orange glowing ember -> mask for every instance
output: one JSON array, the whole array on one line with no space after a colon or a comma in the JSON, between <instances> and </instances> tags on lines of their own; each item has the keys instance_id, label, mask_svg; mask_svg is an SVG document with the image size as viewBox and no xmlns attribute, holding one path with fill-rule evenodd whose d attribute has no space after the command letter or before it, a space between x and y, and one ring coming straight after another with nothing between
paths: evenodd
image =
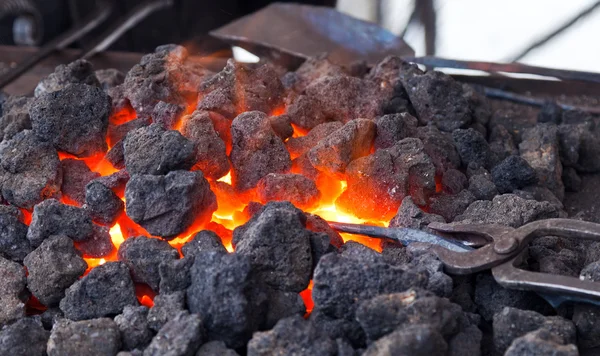
<instances>
[{"instance_id":1,"label":"orange glowing ember","mask_svg":"<svg viewBox=\"0 0 600 356\"><path fill-rule=\"evenodd\" d=\"M313 282L311 279L308 286L304 291L300 292L300 296L301 296L304 302L306 309L306 313L305 317L308 317L312 311L314 304L312 297Z\"/></svg>"}]
</instances>

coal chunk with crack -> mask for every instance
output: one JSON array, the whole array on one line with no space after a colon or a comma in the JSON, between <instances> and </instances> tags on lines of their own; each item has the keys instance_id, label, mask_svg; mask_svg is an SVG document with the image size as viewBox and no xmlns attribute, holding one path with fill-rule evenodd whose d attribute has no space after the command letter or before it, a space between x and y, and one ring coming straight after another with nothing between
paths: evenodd
<instances>
[{"instance_id":1,"label":"coal chunk with crack","mask_svg":"<svg viewBox=\"0 0 600 356\"><path fill-rule=\"evenodd\" d=\"M194 235L194 237L183 245L181 249L182 254L186 257L194 257L199 253L212 251L221 253L225 254L227 251L224 246L219 236L214 232L210 230L202 230Z\"/></svg>"},{"instance_id":2,"label":"coal chunk with crack","mask_svg":"<svg viewBox=\"0 0 600 356\"><path fill-rule=\"evenodd\" d=\"M168 242L159 239L140 236L126 239L120 246L118 252L118 258L126 264L129 268L134 281L140 283L144 283L150 286L154 291L158 291L160 280L159 269L159 265L162 261L169 260L175 260L180 257L176 249L170 246Z\"/></svg>"},{"instance_id":3,"label":"coal chunk with crack","mask_svg":"<svg viewBox=\"0 0 600 356\"><path fill-rule=\"evenodd\" d=\"M126 213L133 221L139 224L151 234L167 238L175 236L185 230L195 221L202 225L209 221L213 213L217 208L216 196L210 189L209 184L201 172L173 171L164 176L146 175L133 175L127 183L125 191L126 205Z\"/></svg>"},{"instance_id":4,"label":"coal chunk with crack","mask_svg":"<svg viewBox=\"0 0 600 356\"><path fill-rule=\"evenodd\" d=\"M66 65L62 64L56 67L54 72L39 82L34 91L35 98L37 97L63 89L71 84L84 84L89 86L100 87L101 85L93 69L93 65L88 60L80 59Z\"/></svg>"},{"instance_id":5,"label":"coal chunk with crack","mask_svg":"<svg viewBox=\"0 0 600 356\"><path fill-rule=\"evenodd\" d=\"M142 349L146 347L150 342L153 336L152 330L148 327L147 317L148 313L148 308L145 306L126 306L121 314L117 315L114 320L121 334L122 346L123 350L133 350L137 348Z\"/></svg>"},{"instance_id":6,"label":"coal chunk with crack","mask_svg":"<svg viewBox=\"0 0 600 356\"><path fill-rule=\"evenodd\" d=\"M94 222L108 226L112 226L123 212L125 203L115 194L113 190L96 180L89 183L85 187L85 203L84 208L91 213L90 214Z\"/></svg>"},{"instance_id":7,"label":"coal chunk with crack","mask_svg":"<svg viewBox=\"0 0 600 356\"><path fill-rule=\"evenodd\" d=\"M374 120L377 126L376 137L374 143L375 149L385 149L394 146L396 142L408 137L414 137L418 123L418 120L405 111L404 113L394 114L390 114L379 117Z\"/></svg>"},{"instance_id":8,"label":"coal chunk with crack","mask_svg":"<svg viewBox=\"0 0 600 356\"><path fill-rule=\"evenodd\" d=\"M283 142L272 129L267 115L261 112L254 111L241 114L233 120L231 128L232 142L231 160L232 166L232 185L237 191L242 192L254 188L260 179L270 173L286 173L291 167L290 155Z\"/></svg>"},{"instance_id":9,"label":"coal chunk with crack","mask_svg":"<svg viewBox=\"0 0 600 356\"><path fill-rule=\"evenodd\" d=\"M137 305L137 300L134 285L129 273L127 265L121 262L109 262L96 267L66 290L65 296L60 302L60 308L64 313L65 317L72 320L79 320L95 318L118 314L122 312L124 307L128 305Z\"/></svg>"},{"instance_id":10,"label":"coal chunk with crack","mask_svg":"<svg viewBox=\"0 0 600 356\"><path fill-rule=\"evenodd\" d=\"M4 327L0 332L0 354L4 355L21 356L42 356L46 354L46 346L50 333L44 329L39 319L30 317L20 319L13 323Z\"/></svg>"},{"instance_id":11,"label":"coal chunk with crack","mask_svg":"<svg viewBox=\"0 0 600 356\"><path fill-rule=\"evenodd\" d=\"M325 138L307 152L310 162L317 170L322 171L334 177L342 177L349 163L358 158L368 155L375 138L376 130L376 126L373 121L364 119L356 119L348 122L342 127Z\"/></svg>"},{"instance_id":12,"label":"coal chunk with crack","mask_svg":"<svg viewBox=\"0 0 600 356\"><path fill-rule=\"evenodd\" d=\"M195 111L192 115L183 119L182 134L195 144L195 160L194 169L200 169L208 179L218 179L226 175L230 168L229 161L227 155L226 144L215 129L213 122L211 119L211 114L205 111Z\"/></svg>"},{"instance_id":13,"label":"coal chunk with crack","mask_svg":"<svg viewBox=\"0 0 600 356\"><path fill-rule=\"evenodd\" d=\"M258 183L257 190L259 201L264 204L270 201L289 201L295 206L301 209L309 209L315 206L321 198L321 194L316 185L313 181L299 174L292 174L270 173L261 179Z\"/></svg>"},{"instance_id":14,"label":"coal chunk with crack","mask_svg":"<svg viewBox=\"0 0 600 356\"><path fill-rule=\"evenodd\" d=\"M249 259L258 278L262 280L271 287L284 291L300 292L307 287L311 277L312 257L310 240L315 233L306 228L306 218L303 212L288 203L269 203L257 214L252 217L249 222L234 231L234 241L236 254L243 255Z\"/></svg>"},{"instance_id":15,"label":"coal chunk with crack","mask_svg":"<svg viewBox=\"0 0 600 356\"><path fill-rule=\"evenodd\" d=\"M99 88L81 84L73 84L55 92L42 95L34 100L30 109L30 113L33 131L40 139L51 143L58 150L73 154L79 157L86 157L105 152L107 148L106 137L109 116L111 112L111 99Z\"/></svg>"},{"instance_id":16,"label":"coal chunk with crack","mask_svg":"<svg viewBox=\"0 0 600 356\"><path fill-rule=\"evenodd\" d=\"M55 196L60 190L62 182L62 171L57 152L50 144L39 140L32 131L27 130L15 135L10 141L3 141L0 145L0 179L3 198L10 203L19 207L27 209L32 209L34 205L47 198Z\"/></svg>"},{"instance_id":17,"label":"coal chunk with crack","mask_svg":"<svg viewBox=\"0 0 600 356\"><path fill-rule=\"evenodd\" d=\"M441 334L432 327L427 325L415 325L410 327L398 330L378 340L369 346L362 355L365 356L390 355L407 356L418 356L441 355L445 355L448 349L448 345Z\"/></svg>"},{"instance_id":18,"label":"coal chunk with crack","mask_svg":"<svg viewBox=\"0 0 600 356\"><path fill-rule=\"evenodd\" d=\"M203 319L203 324L207 332L208 340L220 340L225 342L229 348L238 348L244 346L251 337L253 332L259 329L264 316L266 297L260 290L259 284L254 276L249 259L239 254L223 254L216 252L205 252L196 256L191 271L191 284L187 291L187 302L190 312L202 315Z\"/></svg>"},{"instance_id":19,"label":"coal chunk with crack","mask_svg":"<svg viewBox=\"0 0 600 356\"><path fill-rule=\"evenodd\" d=\"M496 158L484 136L480 133L472 128L467 129L460 129L452 131L452 136L458 152L461 158L462 164L466 167L472 162L484 167L490 167L494 165Z\"/></svg>"},{"instance_id":20,"label":"coal chunk with crack","mask_svg":"<svg viewBox=\"0 0 600 356\"><path fill-rule=\"evenodd\" d=\"M92 172L85 162L75 159L63 159L61 162L63 177L61 189L63 195L75 202L80 206L85 203L85 186L92 180L100 177L100 173Z\"/></svg>"},{"instance_id":21,"label":"coal chunk with crack","mask_svg":"<svg viewBox=\"0 0 600 356\"><path fill-rule=\"evenodd\" d=\"M24 264L28 271L27 280L28 288L39 301L46 306L52 306L57 305L64 296L66 289L79 279L87 269L88 265L78 253L73 244L72 240L66 236L62 235L54 235L43 241L41 245L37 248L25 258Z\"/></svg>"},{"instance_id":22,"label":"coal chunk with crack","mask_svg":"<svg viewBox=\"0 0 600 356\"><path fill-rule=\"evenodd\" d=\"M91 217L87 211L81 208L63 204L54 199L48 199L34 206L31 223L27 233L27 237L33 247L38 247L44 240L52 235L65 235L75 241L84 241L91 237L94 232L94 228Z\"/></svg>"},{"instance_id":23,"label":"coal chunk with crack","mask_svg":"<svg viewBox=\"0 0 600 356\"><path fill-rule=\"evenodd\" d=\"M26 272L23 266L19 264L0 257L0 325L19 319L25 316L25 302Z\"/></svg>"},{"instance_id":24,"label":"coal chunk with crack","mask_svg":"<svg viewBox=\"0 0 600 356\"><path fill-rule=\"evenodd\" d=\"M16 208L11 206L1 210L0 213L0 256L16 262L20 262L33 250L27 237L28 226L24 222L19 210Z\"/></svg>"},{"instance_id":25,"label":"coal chunk with crack","mask_svg":"<svg viewBox=\"0 0 600 356\"><path fill-rule=\"evenodd\" d=\"M182 136L178 131L170 130L166 130L156 123L151 125L134 130L128 133L123 143L124 151L125 165L127 170L131 175L140 174L162 175L175 170L186 170L192 167L195 161L195 150L194 143Z\"/></svg>"},{"instance_id":26,"label":"coal chunk with crack","mask_svg":"<svg viewBox=\"0 0 600 356\"><path fill-rule=\"evenodd\" d=\"M185 311L178 313L168 322L163 326L144 351L143 356L160 356L164 355L181 356L193 355L205 339L205 334L203 326L203 321L198 314L191 314Z\"/></svg>"},{"instance_id":27,"label":"coal chunk with crack","mask_svg":"<svg viewBox=\"0 0 600 356\"><path fill-rule=\"evenodd\" d=\"M505 356L522 356L526 355L535 356L551 355L572 356L578 356L579 352L577 346L573 344L565 345L561 338L554 335L546 329L540 329L526 334L525 335L514 340L506 351Z\"/></svg>"},{"instance_id":28,"label":"coal chunk with crack","mask_svg":"<svg viewBox=\"0 0 600 356\"><path fill-rule=\"evenodd\" d=\"M22 131L31 129L31 122L29 112L29 108L33 100L32 98L23 96L8 96L2 104L2 108L0 118L0 133L2 140L8 140L15 136L18 133Z\"/></svg>"},{"instance_id":29,"label":"coal chunk with crack","mask_svg":"<svg viewBox=\"0 0 600 356\"><path fill-rule=\"evenodd\" d=\"M537 183L538 179L535 171L526 160L519 156L509 156L497 165L491 170L493 181L496 185L499 192L502 193L511 193L513 190Z\"/></svg>"},{"instance_id":30,"label":"coal chunk with crack","mask_svg":"<svg viewBox=\"0 0 600 356\"><path fill-rule=\"evenodd\" d=\"M53 327L47 346L47 350L48 356L76 355L82 353L92 356L115 356L121 347L121 340L119 330L116 324L112 319L106 318L95 319L79 321L61 320Z\"/></svg>"},{"instance_id":31,"label":"coal chunk with crack","mask_svg":"<svg viewBox=\"0 0 600 356\"><path fill-rule=\"evenodd\" d=\"M306 135L302 136L289 138L285 143L288 150L292 156L300 156L309 151L312 147L316 146L319 142L341 128L343 124L335 121L320 124L311 129Z\"/></svg>"}]
</instances>

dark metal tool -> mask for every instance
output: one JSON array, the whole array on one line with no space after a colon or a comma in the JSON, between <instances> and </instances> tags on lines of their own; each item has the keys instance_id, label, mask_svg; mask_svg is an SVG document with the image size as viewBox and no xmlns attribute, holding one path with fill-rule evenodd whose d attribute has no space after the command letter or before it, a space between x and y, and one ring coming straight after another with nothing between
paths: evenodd
<instances>
[{"instance_id":1,"label":"dark metal tool","mask_svg":"<svg viewBox=\"0 0 600 356\"><path fill-rule=\"evenodd\" d=\"M454 240L417 230L399 228L393 229L351 224L329 223L337 231L391 239L405 243L421 242L432 244L431 251L437 255L448 273L460 275L470 274L490 269L497 282L505 288L537 292L556 307L566 300L600 304L600 283L582 280L573 277L529 271L518 268L527 253L527 246L535 238L548 235L600 241L600 224L568 219L548 219L530 223L516 229L499 225L430 223L429 228L446 236L453 236ZM475 249L459 242L463 241L490 241L479 248Z\"/></svg>"}]
</instances>

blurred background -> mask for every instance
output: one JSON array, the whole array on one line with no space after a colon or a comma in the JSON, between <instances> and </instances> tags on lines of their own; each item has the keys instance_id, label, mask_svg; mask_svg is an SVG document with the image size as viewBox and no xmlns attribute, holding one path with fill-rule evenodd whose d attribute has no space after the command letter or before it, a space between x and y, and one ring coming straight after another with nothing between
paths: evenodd
<instances>
[{"instance_id":1,"label":"blurred background","mask_svg":"<svg viewBox=\"0 0 600 356\"><path fill-rule=\"evenodd\" d=\"M592 0L485 0L297 0L292 2L335 7L352 16L377 23L406 40L415 50L417 55L434 55L447 58L507 62L517 60L528 64L578 70L600 71L600 49L595 39L600 30L600 1ZM148 52L158 45L166 43L181 43L191 45L200 53L211 53L227 47L206 34L210 31L272 3L268 0L172 0L172 6L155 11L123 34L109 49L119 51ZM72 27L87 21L86 16L110 0L0 0L0 44L24 46L42 46ZM119 0L113 2L116 7L114 17L127 14L148 2L147 0ZM101 26L71 46L84 48L90 39L106 31L106 27Z\"/></svg>"}]
</instances>

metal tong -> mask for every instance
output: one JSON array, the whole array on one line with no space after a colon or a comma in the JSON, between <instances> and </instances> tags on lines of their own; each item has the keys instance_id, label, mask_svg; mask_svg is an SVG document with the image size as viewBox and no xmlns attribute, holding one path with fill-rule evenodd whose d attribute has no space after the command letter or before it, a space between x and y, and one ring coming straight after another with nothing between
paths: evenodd
<instances>
[{"instance_id":1,"label":"metal tong","mask_svg":"<svg viewBox=\"0 0 600 356\"><path fill-rule=\"evenodd\" d=\"M582 280L573 277L529 271L518 268L527 253L527 246L535 238L548 235L600 241L600 224L568 219L548 219L532 222L517 229L493 224L456 224L430 223L428 227L441 235L431 234L423 231L405 228L388 228L363 225L339 223L330 223L331 227L337 231L395 240L407 245L416 242L431 244L431 251L437 255L448 273L459 275L471 274L490 269L496 281L505 288L537 292L555 307L566 301L585 302L600 305L600 283Z\"/></svg>"}]
</instances>

